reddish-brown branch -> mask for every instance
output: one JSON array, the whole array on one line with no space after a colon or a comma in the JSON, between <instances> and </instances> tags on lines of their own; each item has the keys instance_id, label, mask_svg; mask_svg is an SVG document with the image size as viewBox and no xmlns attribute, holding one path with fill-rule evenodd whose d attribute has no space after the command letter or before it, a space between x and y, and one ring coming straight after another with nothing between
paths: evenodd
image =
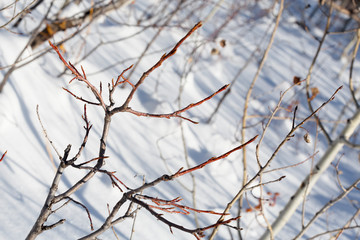
<instances>
[{"instance_id":1,"label":"reddish-brown branch","mask_svg":"<svg viewBox=\"0 0 360 240\"><path fill-rule=\"evenodd\" d=\"M183 175L192 171L200 169L206 165L211 163L215 161L226 157L235 151L239 150L256 139L256 136L244 144L231 150L224 154L218 157L212 158L204 163L192 168L186 170L182 170L182 168L175 173L171 175L164 175L135 189L129 191L123 194L123 196L114 207L110 215L100 229L92 234L91 233L92 238L97 236L108 228L112 226L111 222L114 217L117 213L122 205L128 200L143 207L158 219L168 225L171 231L172 228L176 228L182 231L187 232L194 235L198 239L203 236L203 231L212 228L216 228L221 225L224 225L232 221L239 219L240 217L233 218L224 221L223 217L227 214L221 214L222 218L215 224L202 228L193 229L189 229L182 226L174 223L166 219L160 214L159 214L153 210L154 206L150 206L146 203L142 201L137 198L143 196L136 194L154 186L162 182L174 180L175 178ZM183 209L196 210L196 209L182 207L182 205L177 204L182 198L176 198L167 202L170 207L166 208L161 208L162 211L171 211L175 205L179 206ZM213 214L213 211L206 211L198 210L200 211ZM160 200L158 203L162 203Z\"/></svg>"},{"instance_id":2,"label":"reddish-brown branch","mask_svg":"<svg viewBox=\"0 0 360 240\"><path fill-rule=\"evenodd\" d=\"M144 195L136 195L136 197L139 197L144 199L148 199L159 206L173 206L171 207L164 207L166 208L149 205L150 207L154 208L171 213L178 213L187 215L191 213L188 211L191 211L199 213L205 213L217 215L221 215L224 213L219 213L209 210L201 210L178 204L182 199L178 197L172 200L165 200ZM181 210L182 211L177 211L173 209L177 208Z\"/></svg>"},{"instance_id":3,"label":"reddish-brown branch","mask_svg":"<svg viewBox=\"0 0 360 240\"><path fill-rule=\"evenodd\" d=\"M89 104L96 105L100 105L100 103L95 103L82 98L83 97L80 97L76 95L69 90L63 87L63 91L64 90L74 97L75 98Z\"/></svg>"},{"instance_id":4,"label":"reddish-brown branch","mask_svg":"<svg viewBox=\"0 0 360 240\"><path fill-rule=\"evenodd\" d=\"M157 63L156 63L150 68L145 72L143 74L135 85L122 106L117 108L113 109L112 114L114 114L117 112L124 111L124 109L127 109L129 104L138 88L145 80L149 75L152 72L159 67L160 67L163 62L167 59L175 54L177 50L184 41L195 31L202 26L202 22L199 22L177 43L169 53L165 54L161 57Z\"/></svg>"},{"instance_id":5,"label":"reddish-brown branch","mask_svg":"<svg viewBox=\"0 0 360 240\"><path fill-rule=\"evenodd\" d=\"M116 82L114 83L116 84L112 83L112 87L114 88L120 84L124 83L125 82L129 83L134 89L135 86L122 75L129 70L134 66L132 64L131 66L122 71L122 72L118 77ZM122 79L124 79L124 81L119 81Z\"/></svg>"},{"instance_id":6,"label":"reddish-brown branch","mask_svg":"<svg viewBox=\"0 0 360 240\"><path fill-rule=\"evenodd\" d=\"M0 159L0 162L3 160L7 152L6 150Z\"/></svg>"},{"instance_id":7,"label":"reddish-brown branch","mask_svg":"<svg viewBox=\"0 0 360 240\"><path fill-rule=\"evenodd\" d=\"M90 227L93 232L94 229L93 224L90 213L88 209L85 205L80 202L73 199L74 198L67 197L66 198L70 200L76 204L80 205L83 209L84 208L87 213L90 223Z\"/></svg>"},{"instance_id":8,"label":"reddish-brown branch","mask_svg":"<svg viewBox=\"0 0 360 240\"><path fill-rule=\"evenodd\" d=\"M172 113L166 114L157 114L145 113L134 110L129 107L124 111L127 112L128 112L138 116L150 117L157 118L165 118L169 119L174 117L178 117L191 122L195 124L199 123L184 117L180 115L182 113L207 101L214 97L216 95L225 90L229 85L227 84L222 87L217 91L209 96L195 103L192 103L185 107Z\"/></svg>"},{"instance_id":9,"label":"reddish-brown branch","mask_svg":"<svg viewBox=\"0 0 360 240\"><path fill-rule=\"evenodd\" d=\"M99 170L99 171L108 175L111 180L113 185L115 185L122 193L123 191L119 185L118 185L116 181L117 181L122 185L128 190L130 189L130 188L126 186L123 182L114 175L114 173L117 173L115 172L111 172L104 170Z\"/></svg>"},{"instance_id":10,"label":"reddish-brown branch","mask_svg":"<svg viewBox=\"0 0 360 240\"><path fill-rule=\"evenodd\" d=\"M100 104L102 106L104 110L106 110L106 106L104 101L103 100L101 95L94 85L93 85L87 80L86 75L84 70L81 65L82 72L83 70L83 74L82 76L78 70L77 70L75 66L70 63L72 62L67 62L63 57L57 47L54 45L49 41L50 46L56 51L60 59L63 63L72 73L72 74L76 76L74 77L80 81L82 81L90 88L93 93L95 97L99 102L99 106ZM73 79L70 81L71 82Z\"/></svg>"},{"instance_id":11,"label":"reddish-brown branch","mask_svg":"<svg viewBox=\"0 0 360 240\"><path fill-rule=\"evenodd\" d=\"M136 193L141 192L162 182L167 181L171 181L178 177L179 177L186 174L200 169L209 164L226 157L230 154L243 148L247 145L254 141L257 137L258 136L255 136L247 142L237 147L218 157L214 157L210 159L203 163L191 168L184 170L181 168L175 173L171 175L164 174L151 182L143 184L143 185L127 193L131 195Z\"/></svg>"},{"instance_id":12,"label":"reddish-brown branch","mask_svg":"<svg viewBox=\"0 0 360 240\"><path fill-rule=\"evenodd\" d=\"M159 220L169 226L171 232L172 232L171 228L175 228L188 233L193 234L198 240L199 238L204 236L203 232L206 230L222 225L227 224L240 218L241 217L237 217L229 219L224 221L220 221L212 225L210 225L206 227L201 228L191 229L185 227L172 222L163 217L163 215L156 212L146 203L140 200L133 196L129 197L129 200L141 206L151 213L153 215Z\"/></svg>"},{"instance_id":13,"label":"reddish-brown branch","mask_svg":"<svg viewBox=\"0 0 360 240\"><path fill-rule=\"evenodd\" d=\"M251 139L245 143L227 152L220 156L211 158L205 162L196 166L195 167L180 171L179 171L172 176L176 177L174 176L178 177L194 171L200 169L213 162L217 161L226 157L230 154L243 148L247 145L255 140L258 136L257 134L256 136Z\"/></svg>"}]
</instances>

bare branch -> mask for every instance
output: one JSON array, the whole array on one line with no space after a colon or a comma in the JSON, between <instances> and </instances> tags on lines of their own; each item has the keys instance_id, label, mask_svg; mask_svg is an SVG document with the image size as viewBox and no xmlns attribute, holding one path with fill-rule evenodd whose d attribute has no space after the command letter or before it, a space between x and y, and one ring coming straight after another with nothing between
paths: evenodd
<instances>
[{"instance_id":1,"label":"bare branch","mask_svg":"<svg viewBox=\"0 0 360 240\"><path fill-rule=\"evenodd\" d=\"M60 59L67 68L71 71L74 76L75 74L75 78L85 83L91 90L96 98L99 102L99 103L103 108L106 112L106 106L101 95L95 86L90 83L87 79L85 73L83 75L79 73L79 72L70 62L68 63L63 57L60 52L58 48L49 41L50 46L55 50L58 55ZM81 100L85 101L82 99L81 99Z\"/></svg>"},{"instance_id":2,"label":"bare branch","mask_svg":"<svg viewBox=\"0 0 360 240\"><path fill-rule=\"evenodd\" d=\"M312 73L314 67L320 52L322 48L322 46L328 33L330 26L330 22L332 14L333 8L333 1L331 1L329 13L323 35L319 43L319 45L313 59L308 71L306 78L306 91L308 106L311 112L315 112L311 102L312 101L312 97L310 95L310 81ZM333 142L330 136L327 132L325 128L320 120L317 115L314 115L315 119L316 119L328 142L329 143Z\"/></svg>"},{"instance_id":3,"label":"bare branch","mask_svg":"<svg viewBox=\"0 0 360 240\"><path fill-rule=\"evenodd\" d=\"M267 161L254 176L244 185L229 203L223 212L224 214L229 212L232 207L235 203L251 184L256 181L256 180L270 165L274 159L277 154L285 143L290 139L291 139L295 131L299 128L306 122L322 109L325 106L334 99L337 92L343 87L339 87L326 102L325 102L311 114L292 129L289 132L283 140L277 147L271 156ZM210 240L214 238L217 232L218 228L216 227L215 227L210 237ZM222 221L224 218L224 216L221 216L218 221Z\"/></svg>"},{"instance_id":4,"label":"bare branch","mask_svg":"<svg viewBox=\"0 0 360 240\"><path fill-rule=\"evenodd\" d=\"M93 224L90 213L88 209L85 205L80 202L73 199L74 198L67 197L67 199L71 200L73 202L78 205L79 205L83 208L84 208L88 216L90 223L90 227L93 232L94 229Z\"/></svg>"},{"instance_id":5,"label":"bare branch","mask_svg":"<svg viewBox=\"0 0 360 240\"><path fill-rule=\"evenodd\" d=\"M187 232L193 234L197 234L201 236L203 236L203 232L206 230L222 225L227 224L238 219L239 217L229 219L224 221L218 222L215 224L202 228L190 229L177 224L170 221L163 217L162 214L159 214L152 209L149 205L139 200L135 197L131 197L130 200L135 203L140 205L148 211L157 218L157 219L166 224L171 228L175 228L180 230L184 232Z\"/></svg>"},{"instance_id":6,"label":"bare branch","mask_svg":"<svg viewBox=\"0 0 360 240\"><path fill-rule=\"evenodd\" d=\"M2 155L0 159L0 162L3 160L7 152L6 150Z\"/></svg>"},{"instance_id":7,"label":"bare branch","mask_svg":"<svg viewBox=\"0 0 360 240\"><path fill-rule=\"evenodd\" d=\"M207 97L195 103L190 104L187 106L183 108L172 113L166 114L157 114L145 113L134 110L129 107L124 110L126 112L128 112L138 116L150 117L155 118L165 118L169 119L175 117L181 118L185 120L189 121L195 124L199 123L184 117L180 115L182 113L205 102L209 100L216 95L221 92L225 90L229 85L224 85L224 86L214 93Z\"/></svg>"},{"instance_id":8,"label":"bare branch","mask_svg":"<svg viewBox=\"0 0 360 240\"><path fill-rule=\"evenodd\" d=\"M162 65L163 62L175 54L177 50L184 41L195 31L202 26L202 22L199 22L177 43L169 53L163 55L158 61L158 62L145 72L143 74L135 85L125 101L123 105L112 110L111 113L112 114L123 111L128 108L128 106L134 95L139 86L142 84L149 75L149 74Z\"/></svg>"},{"instance_id":9,"label":"bare branch","mask_svg":"<svg viewBox=\"0 0 360 240\"><path fill-rule=\"evenodd\" d=\"M63 224L66 220L64 219L60 219L59 221L53 224L46 226L46 225L42 227L42 229L43 231L52 229L58 226L59 225Z\"/></svg>"},{"instance_id":10,"label":"bare branch","mask_svg":"<svg viewBox=\"0 0 360 240\"><path fill-rule=\"evenodd\" d=\"M345 197L360 183L360 179L357 179L356 181L343 192L335 198L331 200L320 209L306 225L302 229L299 233L294 239L300 239L303 235L318 217L322 214L328 209L336 203Z\"/></svg>"}]
</instances>

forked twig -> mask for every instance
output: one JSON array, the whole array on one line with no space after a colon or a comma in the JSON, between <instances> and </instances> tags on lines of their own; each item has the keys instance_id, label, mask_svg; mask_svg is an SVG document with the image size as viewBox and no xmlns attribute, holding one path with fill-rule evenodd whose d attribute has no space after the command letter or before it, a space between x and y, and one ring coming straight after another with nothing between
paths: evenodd
<instances>
[{"instance_id":1,"label":"forked twig","mask_svg":"<svg viewBox=\"0 0 360 240\"><path fill-rule=\"evenodd\" d=\"M99 106L100 104L106 112L106 106L100 93L95 86L90 83L87 79L84 71L82 67L81 68L83 72L83 74L82 74L76 69L77 68L70 63L72 62L67 62L63 57L60 52L58 48L49 41L48 41L50 45L57 53L60 59L63 63L72 73L72 74L76 76L68 83L71 83L74 79L78 79L80 81L84 82L91 90L96 98L99 102Z\"/></svg>"},{"instance_id":2,"label":"forked twig","mask_svg":"<svg viewBox=\"0 0 360 240\"><path fill-rule=\"evenodd\" d=\"M157 63L156 63L150 68L145 72L143 74L138 81L134 86L122 106L116 108L111 111L111 114L114 114L118 112L121 112L128 108L129 104L138 88L145 80L149 75L152 72L156 69L161 66L164 61L174 55L182 43L194 32L199 28L202 26L202 22L199 22L179 41L178 42L169 53L165 54L159 59Z\"/></svg>"}]
</instances>

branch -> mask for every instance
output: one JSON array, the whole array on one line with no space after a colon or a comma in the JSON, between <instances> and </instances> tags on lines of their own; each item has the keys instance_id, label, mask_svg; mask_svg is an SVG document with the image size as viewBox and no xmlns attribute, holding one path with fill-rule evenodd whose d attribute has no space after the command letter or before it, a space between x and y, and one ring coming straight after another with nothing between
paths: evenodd
<instances>
[{"instance_id":1,"label":"branch","mask_svg":"<svg viewBox=\"0 0 360 240\"><path fill-rule=\"evenodd\" d=\"M58 55L60 59L63 63L72 73L72 74L76 76L69 82L70 84L72 80L77 79L80 81L84 82L91 90L96 98L99 102L99 106L100 104L106 112L106 107L105 102L104 102L100 93L95 86L90 83L87 79L84 71L82 67L83 75L69 62L69 63L65 60L56 46L54 45L49 41L50 46L55 50Z\"/></svg>"},{"instance_id":2,"label":"branch","mask_svg":"<svg viewBox=\"0 0 360 240\"><path fill-rule=\"evenodd\" d=\"M67 197L67 199L68 199L75 203L76 204L80 205L83 209L84 208L87 213L90 223L90 227L93 232L94 229L93 224L90 213L87 207L83 204L82 203L75 200L73 198Z\"/></svg>"},{"instance_id":3,"label":"branch","mask_svg":"<svg viewBox=\"0 0 360 240\"><path fill-rule=\"evenodd\" d=\"M60 153L58 151L51 140L50 139L47 134L47 132L41 120L39 110L39 105L37 105L36 110L39 122L42 128L43 132L45 136L45 137L51 145L54 150L59 158L60 160L61 156Z\"/></svg>"},{"instance_id":4,"label":"branch","mask_svg":"<svg viewBox=\"0 0 360 240\"><path fill-rule=\"evenodd\" d=\"M171 213L178 213L186 215L190 214L189 210L190 211L191 211L199 213L207 213L217 215L222 215L222 213L218 213L210 210L201 210L178 204L182 199L183 198L178 197L172 200L165 200L144 195L143 195L138 194L133 197L141 198L146 200L150 200L154 203L159 206L170 206L170 208L157 207L155 206L149 205L150 207L165 211ZM173 208L177 208L181 210L182 211L177 211Z\"/></svg>"},{"instance_id":5,"label":"branch","mask_svg":"<svg viewBox=\"0 0 360 240\"><path fill-rule=\"evenodd\" d=\"M255 140L257 136L253 138L246 143L231 150L221 156L212 158L205 162L195 167L184 170L181 169L175 173L171 175L167 175L165 174L161 176L149 183L145 183L141 186L137 188L127 192L123 194L122 198L118 201L112 210L110 214L101 227L97 230L90 234L85 237L81 238L82 240L87 239L93 239L105 231L113 225L116 220L114 222L112 221L115 216L123 204L128 200L129 200L142 206L145 205L151 213L162 218L163 219L160 215L153 210L151 208L149 205L135 198L133 195L137 193L141 192L162 182L174 180L174 179L183 175L199 169L211 163L224 158L230 154L244 147L248 144ZM219 227L217 226L222 225L238 219L238 217L224 221L223 219L215 224L204 228L198 228L195 232L194 230L190 230L191 233L198 234L207 229L212 228ZM177 226L173 225L169 227L173 227L178 228L181 230L182 226L176 225ZM164 219L165 223L169 220ZM227 214L222 214L220 215L224 216Z\"/></svg>"},{"instance_id":6,"label":"branch","mask_svg":"<svg viewBox=\"0 0 360 240\"><path fill-rule=\"evenodd\" d=\"M3 160L7 152L6 150L0 159L0 162Z\"/></svg>"},{"instance_id":7,"label":"branch","mask_svg":"<svg viewBox=\"0 0 360 240\"><path fill-rule=\"evenodd\" d=\"M0 28L4 28L10 23L18 17L29 11L32 7L31 5L33 5L35 3L36 6L36 2L39 0L34 0L28 4L25 8L20 11L15 15L11 17L11 19L2 25L1 24ZM15 9L16 7L16 3L17 1L12 2L14 3L9 4L9 5L4 7L3 9L5 9L9 7L14 4L15 4Z\"/></svg>"},{"instance_id":8,"label":"branch","mask_svg":"<svg viewBox=\"0 0 360 240\"><path fill-rule=\"evenodd\" d=\"M171 232L172 232L172 228L175 228L181 230L181 231L193 234L194 236L198 238L203 236L203 232L206 230L222 225L230 223L230 222L238 219L239 217L232 218L224 221L218 222L212 225L205 227L201 228L191 229L187 228L172 222L163 217L162 214L159 214L152 209L149 205L139 200L134 197L130 197L129 200L135 203L140 205L148 211L153 215L159 220L169 226Z\"/></svg>"},{"instance_id":9,"label":"branch","mask_svg":"<svg viewBox=\"0 0 360 240\"><path fill-rule=\"evenodd\" d=\"M310 80L312 73L314 67L319 55L326 37L328 35L328 31L330 27L330 22L332 14L333 8L333 1L331 1L329 13L323 35L319 43L319 45L316 52L308 71L306 78L306 93L308 105L310 112L314 112L314 109L311 102L312 101L312 97L310 95ZM319 125L319 126L323 132L326 139L329 144L333 141L332 140L321 121L317 115L313 115L317 121Z\"/></svg>"},{"instance_id":10,"label":"branch","mask_svg":"<svg viewBox=\"0 0 360 240\"><path fill-rule=\"evenodd\" d=\"M348 140L360 124L360 111L358 110L350 120L336 140L331 143L327 150L312 170L310 174L303 180L296 192L291 198L273 224L273 230L275 235L281 229L296 210L296 209L301 202L303 197L307 195L325 170L327 169L330 164L344 145L343 139ZM265 232L261 239L269 239L269 233Z\"/></svg>"},{"instance_id":11,"label":"branch","mask_svg":"<svg viewBox=\"0 0 360 240\"><path fill-rule=\"evenodd\" d=\"M220 156L211 158L205 162L194 167L186 170L180 171L179 172L174 174L173 176L176 177L178 177L188 173L202 168L209 164L219 160L225 158L232 153L241 149L242 149L249 144L254 141L259 136L257 135L245 143L227 152Z\"/></svg>"},{"instance_id":12,"label":"branch","mask_svg":"<svg viewBox=\"0 0 360 240\"><path fill-rule=\"evenodd\" d=\"M307 224L308 225L304 226L297 236L293 239L300 239L309 227L313 224L316 219L328 209L336 203L348 195L360 182L360 178L359 178L350 186L343 192L340 194L335 198L331 200L320 209L312 218Z\"/></svg>"},{"instance_id":13,"label":"branch","mask_svg":"<svg viewBox=\"0 0 360 240\"><path fill-rule=\"evenodd\" d=\"M355 93L355 91L353 85L353 70L355 61L359 47L360 43L360 29L357 30L357 34L356 36L357 40L355 46L352 57L349 72L349 88L354 102L357 109L359 109L360 107L360 105L356 98Z\"/></svg>"},{"instance_id":14,"label":"branch","mask_svg":"<svg viewBox=\"0 0 360 240\"><path fill-rule=\"evenodd\" d=\"M219 93L225 90L229 85L225 85L217 91L206 98L195 103L190 104L187 106L183 108L172 113L166 114L157 114L145 113L134 110L129 107L124 111L127 112L128 112L138 116L150 117L157 118L165 118L169 119L173 117L177 117L191 122L195 124L199 123L189 119L184 117L180 115L182 113L205 102L209 100Z\"/></svg>"},{"instance_id":15,"label":"branch","mask_svg":"<svg viewBox=\"0 0 360 240\"><path fill-rule=\"evenodd\" d=\"M163 55L158 61L158 62L145 72L143 74L138 81L134 86L132 90L129 94L127 98L121 107L118 107L112 110L111 113L112 115L118 112L121 112L128 108L128 106L138 88L145 80L149 75L149 74L162 65L163 62L175 54L177 50L184 41L195 31L202 26L202 22L199 22L177 43L169 53Z\"/></svg>"},{"instance_id":16,"label":"branch","mask_svg":"<svg viewBox=\"0 0 360 240\"><path fill-rule=\"evenodd\" d=\"M59 225L63 224L66 220L64 219L60 219L59 221L53 224L49 225L42 226L42 230L44 231L52 229L58 226Z\"/></svg>"},{"instance_id":17,"label":"branch","mask_svg":"<svg viewBox=\"0 0 360 240\"><path fill-rule=\"evenodd\" d=\"M70 160L65 163L68 165L72 165L80 156L83 150L84 149L88 139L88 136L92 127L92 126L88 120L87 115L86 109L86 105L84 105L84 113L82 117L85 123L84 130L85 128L85 135L82 142L81 146L80 146L77 154Z\"/></svg>"},{"instance_id":18,"label":"branch","mask_svg":"<svg viewBox=\"0 0 360 240\"><path fill-rule=\"evenodd\" d=\"M86 103L93 105L98 105L99 107L100 103L95 103L87 100L83 98L76 95L69 90L63 87L63 91L64 90L74 97L75 98Z\"/></svg>"},{"instance_id":19,"label":"branch","mask_svg":"<svg viewBox=\"0 0 360 240\"><path fill-rule=\"evenodd\" d=\"M289 131L289 132L283 140L278 146L275 150L271 156L267 161L265 165L262 166L255 176L252 177L239 191L229 203L223 212L224 214L229 212L232 207L243 194L251 184L255 182L260 175L268 168L274 159L277 154L285 143L293 136L294 132L310 119L317 113L325 106L334 99L337 92L343 87L341 86L335 91L331 97L312 113L302 121ZM214 239L218 229L219 228L215 227L209 239ZM218 221L222 221L224 218L224 216L221 216Z\"/></svg>"}]
</instances>

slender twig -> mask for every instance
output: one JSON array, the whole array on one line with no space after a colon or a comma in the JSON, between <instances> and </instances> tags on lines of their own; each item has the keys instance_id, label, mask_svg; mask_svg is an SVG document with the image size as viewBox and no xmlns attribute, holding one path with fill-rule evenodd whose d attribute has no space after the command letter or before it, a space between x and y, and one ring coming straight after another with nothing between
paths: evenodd
<instances>
[{"instance_id":1,"label":"slender twig","mask_svg":"<svg viewBox=\"0 0 360 240\"><path fill-rule=\"evenodd\" d=\"M293 137L294 132L298 129L306 122L310 119L317 113L325 106L335 98L335 96L342 87L340 87L333 93L331 97L320 106L312 113L302 121L299 123L292 129L289 132L275 150L267 161L259 170L239 191L227 205L223 212L224 214L229 212L229 211L236 202L240 197L253 182L255 182L260 175L261 174L267 169L275 158L275 157L280 150L284 145L287 142ZM219 228L215 227L209 238L210 239L214 239L215 236ZM221 216L218 221L222 221L224 218L224 216Z\"/></svg>"},{"instance_id":2,"label":"slender twig","mask_svg":"<svg viewBox=\"0 0 360 240\"><path fill-rule=\"evenodd\" d=\"M175 174L173 174L177 176L175 177L181 176L190 172L192 172L198 169L202 168L211 163L222 159L225 158L232 153L241 149L242 149L252 142L255 141L258 136L256 134L256 136L249 140L243 144L217 157L210 158L210 159L194 167L184 170L182 170Z\"/></svg>"},{"instance_id":3,"label":"slender twig","mask_svg":"<svg viewBox=\"0 0 360 240\"><path fill-rule=\"evenodd\" d=\"M356 99L355 92L353 85L353 68L355 61L357 53L359 48L360 40L360 28L359 30L358 28L356 37L357 39L356 44L354 49L351 61L349 73L349 87L352 97L357 109L359 109L360 107L358 100Z\"/></svg>"},{"instance_id":4,"label":"slender twig","mask_svg":"<svg viewBox=\"0 0 360 240\"><path fill-rule=\"evenodd\" d=\"M255 188L269 184L281 181L285 178L286 178L285 174L284 176L282 176L277 179L261 183L262 184L259 184L249 187L246 188L246 190L250 190Z\"/></svg>"},{"instance_id":5,"label":"slender twig","mask_svg":"<svg viewBox=\"0 0 360 240\"><path fill-rule=\"evenodd\" d=\"M64 219L60 219L60 220L53 224L49 225L44 225L42 228L43 231L50 230L58 226L59 225L63 224L66 220Z\"/></svg>"},{"instance_id":6,"label":"slender twig","mask_svg":"<svg viewBox=\"0 0 360 240\"><path fill-rule=\"evenodd\" d=\"M263 67L267 59L267 57L274 41L277 30L279 25L283 10L284 0L281 0L279 4L279 8L274 28L267 46L255 75L249 87L245 98L245 102L243 112L241 133L241 138L242 144L245 140L246 136L246 126L247 114L250 100L253 89ZM243 161L243 165L242 188L245 186L248 180L247 163L247 159L246 148L244 148L242 152ZM243 202L243 197L241 194L239 197L238 214L240 214L242 208ZM210 240L214 238L217 228L215 228L210 238ZM237 227L240 228L240 218L237 223ZM240 238L242 238L240 230L238 233Z\"/></svg>"},{"instance_id":7,"label":"slender twig","mask_svg":"<svg viewBox=\"0 0 360 240\"><path fill-rule=\"evenodd\" d=\"M124 205L126 201L130 200L130 201L138 204L144 207L153 214L159 215L147 204L135 198L134 194L141 192L147 189L155 186L162 182L171 181L181 176L192 172L200 169L204 167L209 164L221 159L225 158L232 153L239 150L256 139L255 137L246 143L231 150L217 157L210 158L210 159L194 167L183 170L182 168L175 173L171 175L165 174L150 182L146 183L135 189L129 191L123 194L122 198L116 203L108 217L100 228L92 233L82 238L82 240L89 239L93 239L99 235L104 232L113 225L113 219L118 212L120 208ZM191 233L199 233L207 229L220 226L229 222L231 220L225 220L223 219L215 224L204 228L197 228L196 231L192 231ZM184 227L171 222L170 226L180 226L180 230ZM164 219L165 223L170 222L162 217L158 220ZM223 217L228 214L222 214ZM238 219L237 217L232 220Z\"/></svg>"},{"instance_id":8,"label":"slender twig","mask_svg":"<svg viewBox=\"0 0 360 240\"><path fill-rule=\"evenodd\" d=\"M303 235L308 229L315 221L316 219L324 213L332 206L339 201L348 195L360 182L360 178L353 183L353 184L347 188L340 194L335 198L331 200L326 204L318 211L316 213L312 218L302 229L294 239L300 239Z\"/></svg>"},{"instance_id":9,"label":"slender twig","mask_svg":"<svg viewBox=\"0 0 360 240\"><path fill-rule=\"evenodd\" d=\"M45 12L44 16L36 28L32 31L33 33L30 38L17 57L11 66L11 68L7 71L2 80L0 83L0 93L2 92L4 87L8 80L10 76L15 70L19 68L20 67L15 65L20 61L20 60L22 56L25 52L28 47L34 42L36 35L40 28L46 20L47 19L54 2L54 0L53 0L48 8L46 14Z\"/></svg>"},{"instance_id":10,"label":"slender twig","mask_svg":"<svg viewBox=\"0 0 360 240\"><path fill-rule=\"evenodd\" d=\"M130 240L132 240L134 235L133 235L135 231L135 225L139 210L141 209L141 206L137 205L135 212L134 210L134 215L131 231ZM143 185L145 182L145 176L143 176ZM133 204L134 204L132 201L129 207L129 209L132 205ZM142 194L142 191L139 193Z\"/></svg>"},{"instance_id":11,"label":"slender twig","mask_svg":"<svg viewBox=\"0 0 360 240\"><path fill-rule=\"evenodd\" d=\"M90 222L90 226L91 230L94 230L93 223L92 221L90 212L86 206L80 202L73 199L74 198L67 197L67 199L71 200L71 201L80 206L84 209L85 209L86 212L88 216Z\"/></svg>"},{"instance_id":12,"label":"slender twig","mask_svg":"<svg viewBox=\"0 0 360 240\"><path fill-rule=\"evenodd\" d=\"M331 1L329 13L328 12L327 22L324 31L323 35L320 41L317 49L311 64L308 70L308 72L306 78L306 91L308 106L310 110L310 112L314 112L314 109L311 102L312 100L310 88L310 81L313 69L317 60L323 44L328 33L330 26L330 22L333 9L333 1ZM319 126L324 134L324 135L327 140L329 144L333 141L323 125L321 121L317 115L313 115L317 121L319 125Z\"/></svg>"},{"instance_id":13,"label":"slender twig","mask_svg":"<svg viewBox=\"0 0 360 240\"><path fill-rule=\"evenodd\" d=\"M190 214L189 210L190 211L201 213L207 213L217 215L222 215L222 213L215 212L210 210L201 210L197 209L184 205L178 204L182 199L179 197L176 198L172 200L167 200L156 198L150 196L139 194L135 194L137 195L133 195L137 198L148 200L152 200L151 201L159 206L171 206L179 209L182 211L178 211L172 210L175 208L170 208L172 213L180 213L186 215ZM157 209L162 209L160 208L159 208Z\"/></svg>"},{"instance_id":14,"label":"slender twig","mask_svg":"<svg viewBox=\"0 0 360 240\"><path fill-rule=\"evenodd\" d=\"M212 225L202 228L190 229L177 224L170 221L165 218L160 214L159 214L152 209L149 205L139 200L134 197L131 197L130 200L135 203L140 205L149 212L153 215L159 220L169 226L171 232L172 232L171 228L176 228L184 232L187 232L192 234L196 234L200 235L196 237L203 236L203 231L222 225L229 223L229 222L237 220L240 217L237 217L222 221Z\"/></svg>"},{"instance_id":15,"label":"slender twig","mask_svg":"<svg viewBox=\"0 0 360 240\"><path fill-rule=\"evenodd\" d=\"M353 219L356 219L360 213L360 208L358 208L356 212L353 215L346 223L338 232L336 235L337 236L334 236L335 239L339 239L340 236L344 231L345 230L349 228L351 223L355 220ZM360 226L358 226L359 227L360 229Z\"/></svg>"},{"instance_id":16,"label":"slender twig","mask_svg":"<svg viewBox=\"0 0 360 240\"><path fill-rule=\"evenodd\" d=\"M34 3L38 1L39 0L34 0L28 4L24 9L20 11L15 15L11 17L11 19L2 25L1 24L0 28L4 28L14 20L21 15L22 15L29 10ZM9 7L14 3L11 3L10 5L3 7L5 8L0 9L0 11Z\"/></svg>"},{"instance_id":17,"label":"slender twig","mask_svg":"<svg viewBox=\"0 0 360 240\"><path fill-rule=\"evenodd\" d=\"M89 121L87 117L86 105L84 105L84 113L82 117L85 123L84 130L85 128L85 134L82 142L77 153L73 158L66 162L67 165L71 165L75 163L75 162L81 155L81 154L85 147L88 140L88 138L90 131L92 127L92 126Z\"/></svg>"},{"instance_id":18,"label":"slender twig","mask_svg":"<svg viewBox=\"0 0 360 240\"><path fill-rule=\"evenodd\" d=\"M42 129L45 136L45 137L51 145L54 150L59 158L61 158L60 154L54 145L54 143L50 139L47 134L47 132L41 120L39 112L39 105L36 106L36 111L38 118L40 124Z\"/></svg>"},{"instance_id":19,"label":"slender twig","mask_svg":"<svg viewBox=\"0 0 360 240\"><path fill-rule=\"evenodd\" d=\"M6 154L7 154L7 151L5 151L2 155L0 159L0 162L4 160L2 159L4 159Z\"/></svg>"},{"instance_id":20,"label":"slender twig","mask_svg":"<svg viewBox=\"0 0 360 240\"><path fill-rule=\"evenodd\" d=\"M76 95L69 90L63 87L63 91L64 90L74 97L75 98L88 104L95 105L100 105L100 103L96 103L85 99Z\"/></svg>"},{"instance_id":21,"label":"slender twig","mask_svg":"<svg viewBox=\"0 0 360 240\"><path fill-rule=\"evenodd\" d=\"M309 157L302 161L291 165L286 166L273 169L265 171L264 170L264 174L267 173L283 170L289 168L295 167L300 165L315 157L315 156L318 152L318 151L316 152Z\"/></svg>"},{"instance_id":22,"label":"slender twig","mask_svg":"<svg viewBox=\"0 0 360 240\"><path fill-rule=\"evenodd\" d=\"M60 59L67 68L71 71L74 76L75 74L75 78L85 83L91 90L101 106L102 106L105 111L106 111L106 105L99 91L95 86L90 83L86 77L84 70L82 75L71 63L66 61L61 54L58 48L49 41L50 46L55 50L58 55ZM85 101L82 99L81 99L81 100ZM72 79L70 82L71 83Z\"/></svg>"},{"instance_id":23,"label":"slender twig","mask_svg":"<svg viewBox=\"0 0 360 240\"><path fill-rule=\"evenodd\" d=\"M129 94L127 98L121 107L114 108L111 112L111 116L112 115L118 112L124 111L124 109L127 109L129 104L138 88L145 80L149 75L152 72L159 67L160 67L163 62L167 59L175 54L177 50L184 41L195 31L202 26L202 22L199 22L177 43L169 53L163 55L158 61L158 62L145 72L143 74L135 85L134 87Z\"/></svg>"},{"instance_id":24,"label":"slender twig","mask_svg":"<svg viewBox=\"0 0 360 240\"><path fill-rule=\"evenodd\" d=\"M172 113L166 114L157 114L145 113L134 110L129 107L128 108L127 107L125 111L133 114L139 116L149 117L156 118L165 118L169 119L175 117L177 117L191 122L192 123L196 124L199 122L196 122L188 118L181 116L180 114L192 108L202 104L203 103L209 100L216 95L221 92L225 90L229 85L224 85L224 86L214 93L207 97L195 103L192 103L185 107Z\"/></svg>"},{"instance_id":25,"label":"slender twig","mask_svg":"<svg viewBox=\"0 0 360 240\"><path fill-rule=\"evenodd\" d=\"M311 237L307 238L308 240L319 239L320 236L321 238L321 236L333 233L339 232L343 232L345 230L360 229L360 225L354 225L356 226L351 226L344 228L335 229L329 230L325 232L317 234Z\"/></svg>"},{"instance_id":26,"label":"slender twig","mask_svg":"<svg viewBox=\"0 0 360 240\"><path fill-rule=\"evenodd\" d=\"M166 19L158 29L157 31L147 44L145 48L141 54L138 58L136 62L130 72L128 78L130 78L135 71L137 67L147 53L151 46L160 35L160 34L169 24L172 19L175 15L181 8L181 6L186 2L182 1L179 1L174 9L166 18Z\"/></svg>"}]
</instances>

